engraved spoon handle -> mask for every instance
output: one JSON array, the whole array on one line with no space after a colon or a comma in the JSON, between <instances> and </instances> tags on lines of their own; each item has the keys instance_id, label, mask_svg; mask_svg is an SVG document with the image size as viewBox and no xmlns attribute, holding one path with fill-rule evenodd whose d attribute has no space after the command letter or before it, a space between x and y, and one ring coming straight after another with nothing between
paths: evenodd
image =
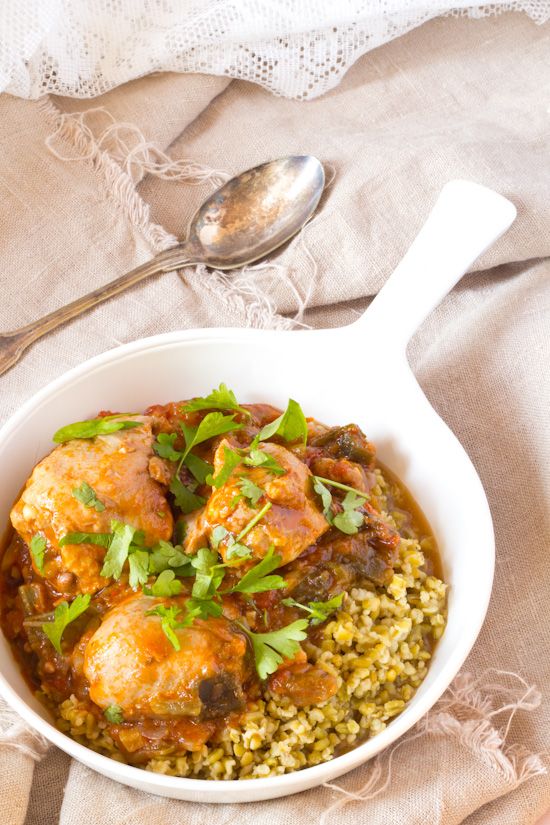
<instances>
[{"instance_id":1,"label":"engraved spoon handle","mask_svg":"<svg viewBox=\"0 0 550 825\"><path fill-rule=\"evenodd\" d=\"M176 247L160 253L152 259L118 278L35 321L17 330L11 332L0 334L0 376L16 363L25 349L39 338L55 329L59 326L147 278L155 274L170 271L191 263L198 263L198 259L189 257L190 248L183 243Z\"/></svg>"}]
</instances>

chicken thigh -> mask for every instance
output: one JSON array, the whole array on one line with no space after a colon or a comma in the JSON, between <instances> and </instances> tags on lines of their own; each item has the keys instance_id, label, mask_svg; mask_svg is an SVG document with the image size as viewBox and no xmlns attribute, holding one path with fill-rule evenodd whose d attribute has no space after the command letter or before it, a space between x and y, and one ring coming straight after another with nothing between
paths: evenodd
<instances>
[{"instance_id":1,"label":"chicken thigh","mask_svg":"<svg viewBox=\"0 0 550 825\"><path fill-rule=\"evenodd\" d=\"M84 672L89 682L91 698L102 710L113 704L120 708L125 719L177 717L195 717L208 718L225 715L244 706L243 686L250 673L247 654L248 648L246 637L225 618L195 619L191 626L174 629L179 650L174 647L163 630L161 616L148 615L156 606L166 604L168 600L140 595L131 596L111 609L86 646L84 660ZM170 600L170 605L178 604L182 619L185 615L185 597Z\"/></svg>"},{"instance_id":2,"label":"chicken thigh","mask_svg":"<svg viewBox=\"0 0 550 825\"><path fill-rule=\"evenodd\" d=\"M99 575L106 549L93 544L60 545L61 539L70 532L109 533L112 520L124 522L144 532L146 543L150 546L161 540L170 540L173 529L173 517L162 486L150 476L149 463L153 456L153 437L149 418L142 416L123 416L141 422L141 426L89 439L74 439L62 444L37 464L19 500L12 509L11 520L16 531L29 546L35 534L43 535L47 544L43 568L39 571L58 592L69 595L76 592L93 593L108 583ZM100 504L98 508L83 503L74 495L84 482L92 488Z\"/></svg>"},{"instance_id":3,"label":"chicken thigh","mask_svg":"<svg viewBox=\"0 0 550 825\"><path fill-rule=\"evenodd\" d=\"M191 552L211 537L212 529L222 525L234 539L248 525L267 502L271 507L247 534L245 541L254 559L262 559L272 546L276 555L282 556L282 566L293 560L305 549L314 543L330 526L319 509L313 492L311 474L306 465L289 450L282 446L272 443L263 443L260 450L276 461L285 473L275 474L264 468L239 465L233 472L226 483L213 492L188 538L187 547ZM243 480L248 480L260 490L262 495L254 504L243 493ZM226 441L222 441L215 453L214 462L215 474L223 468ZM231 539L225 539L219 545L219 551L226 562L231 546Z\"/></svg>"}]
</instances>

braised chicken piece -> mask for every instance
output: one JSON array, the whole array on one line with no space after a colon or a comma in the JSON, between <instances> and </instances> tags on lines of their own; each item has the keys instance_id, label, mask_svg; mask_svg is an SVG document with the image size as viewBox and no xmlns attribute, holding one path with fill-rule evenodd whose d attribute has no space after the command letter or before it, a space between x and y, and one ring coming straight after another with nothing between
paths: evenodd
<instances>
[{"instance_id":1,"label":"braised chicken piece","mask_svg":"<svg viewBox=\"0 0 550 825\"><path fill-rule=\"evenodd\" d=\"M310 472L306 465L285 447L272 443L262 443L261 450L271 457L285 470L285 474L277 475L261 467L246 467L242 464L236 468L226 483L212 493L201 516L196 522L188 537L186 548L192 551L209 539L214 528L222 526L234 537L238 537L240 533L251 521L265 504L269 502L271 506L258 523L246 534L246 544L255 560L262 559L272 546L276 554L281 556L283 565L298 557L303 550L315 543L330 526L320 511L313 491ZM243 492L243 480L251 482L262 492L254 506ZM225 440L220 443L214 458L215 474L223 468L225 449L230 444ZM230 546L229 540L225 539L219 544L219 550L225 562Z\"/></svg>"},{"instance_id":2,"label":"braised chicken piece","mask_svg":"<svg viewBox=\"0 0 550 825\"><path fill-rule=\"evenodd\" d=\"M84 657L84 673L89 683L90 698L102 709L115 705L121 709L124 719L154 718L222 716L244 707L244 687L251 674L246 637L237 627L223 617L204 620L196 619L189 627L175 628L176 647L163 630L161 615L147 615L158 606L177 605L181 610L181 619L185 614L185 597L167 600L138 594L120 602L106 614L101 624L86 645Z\"/></svg>"},{"instance_id":3,"label":"braised chicken piece","mask_svg":"<svg viewBox=\"0 0 550 825\"><path fill-rule=\"evenodd\" d=\"M59 545L60 540L70 532L110 533L112 520L123 522L143 531L148 546L172 538L173 518L163 487L150 476L149 463L155 460L150 418L142 416L124 416L125 420L131 419L142 422L141 426L87 439L74 439L62 444L37 464L19 500L12 509L11 520L16 531L29 546L36 533L42 535L47 543L43 570L39 571L59 593L93 593L108 583L99 575L106 549L95 544ZM100 504L99 511L93 506L87 506L73 494L84 482L92 488Z\"/></svg>"}]
</instances>

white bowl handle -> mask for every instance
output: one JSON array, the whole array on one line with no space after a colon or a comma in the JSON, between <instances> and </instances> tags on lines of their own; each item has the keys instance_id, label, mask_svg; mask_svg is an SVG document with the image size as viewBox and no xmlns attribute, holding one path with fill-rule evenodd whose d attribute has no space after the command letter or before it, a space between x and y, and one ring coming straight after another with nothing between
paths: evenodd
<instances>
[{"instance_id":1,"label":"white bowl handle","mask_svg":"<svg viewBox=\"0 0 550 825\"><path fill-rule=\"evenodd\" d=\"M362 317L351 326L361 334L363 325L367 324L372 335L374 326L385 344L391 342L404 350L412 335L430 312L452 288L478 257L509 228L517 214L515 206L501 195L481 185L466 180L454 180L444 186L425 224L402 260Z\"/></svg>"}]
</instances>

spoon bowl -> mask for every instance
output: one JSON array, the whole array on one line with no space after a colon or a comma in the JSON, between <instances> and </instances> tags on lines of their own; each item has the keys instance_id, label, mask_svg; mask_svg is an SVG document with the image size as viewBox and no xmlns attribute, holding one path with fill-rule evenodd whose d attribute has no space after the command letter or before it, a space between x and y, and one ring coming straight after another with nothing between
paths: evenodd
<instances>
[{"instance_id":1,"label":"spoon bowl","mask_svg":"<svg viewBox=\"0 0 550 825\"><path fill-rule=\"evenodd\" d=\"M232 179L213 194L199 209L192 220L188 239L183 245L183 252L213 268L230 269L242 266L264 257L293 237L311 216L316 208L323 190L325 179L323 167L315 157L307 156L291 156L268 162L251 169Z\"/></svg>"}]
</instances>

